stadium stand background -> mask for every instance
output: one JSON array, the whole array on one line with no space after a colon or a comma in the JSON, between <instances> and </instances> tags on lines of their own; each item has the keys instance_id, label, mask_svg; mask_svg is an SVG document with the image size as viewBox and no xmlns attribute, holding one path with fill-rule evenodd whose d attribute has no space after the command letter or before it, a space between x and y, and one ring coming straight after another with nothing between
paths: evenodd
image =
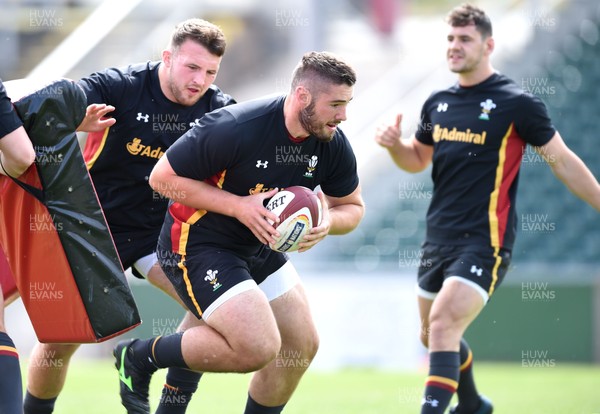
<instances>
[{"instance_id":1,"label":"stadium stand background","mask_svg":"<svg viewBox=\"0 0 600 414\"><path fill-rule=\"evenodd\" d=\"M560 3L557 9L534 9L526 12L525 21L533 26L533 37L520 53L501 60L493 59L498 69L512 78L527 91L537 96L545 102L556 127L569 147L582 158L596 176L600 177L600 163L596 145L598 135L597 110L600 99L600 4L590 1L573 1ZM553 176L542 155L528 147L523 156L517 205L519 221L517 241L514 252L514 262L559 265L598 265L600 261L600 223L597 212L575 196ZM419 248L425 233L424 213L431 197L432 186L429 171L414 175L412 179L383 160L375 179L369 180L364 187L365 197L370 201L367 216L359 231L335 240L328 255L337 255L342 263L356 263L369 258L370 264L362 264L373 269L387 269L418 258L413 250ZM438 82L438 88L442 88L445 83Z\"/></svg>"},{"instance_id":2,"label":"stadium stand background","mask_svg":"<svg viewBox=\"0 0 600 414\"><path fill-rule=\"evenodd\" d=\"M563 7L557 17L571 23L558 25L552 16L541 17L532 46L519 59L505 63L506 71L514 72L516 81L520 81L523 88L538 96L547 104L550 115L565 141L588 165L596 177L600 177L600 165L597 147L598 128L595 115L600 99L598 84L600 80L600 4L593 2L574 2ZM522 224L518 243L515 250L515 260L545 262L560 264L567 262L598 265L600 258L600 223L597 212L575 197L553 177L542 158L544 154L538 154L528 151L524 156L521 178L524 185L519 194L519 207ZM536 215L547 218L548 223L540 223L545 230L533 233L528 231L527 220ZM555 223L555 229L542 225Z\"/></svg>"}]
</instances>

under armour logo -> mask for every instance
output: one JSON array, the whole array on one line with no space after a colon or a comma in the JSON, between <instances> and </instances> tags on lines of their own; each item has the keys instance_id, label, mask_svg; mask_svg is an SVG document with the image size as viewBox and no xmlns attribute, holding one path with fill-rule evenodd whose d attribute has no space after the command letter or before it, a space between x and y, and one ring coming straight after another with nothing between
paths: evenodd
<instances>
[{"instance_id":1,"label":"under armour logo","mask_svg":"<svg viewBox=\"0 0 600 414\"><path fill-rule=\"evenodd\" d=\"M257 168L262 168L266 169L268 165L268 161L261 162L263 161L261 160L257 160L256 167Z\"/></svg>"},{"instance_id":2,"label":"under armour logo","mask_svg":"<svg viewBox=\"0 0 600 414\"><path fill-rule=\"evenodd\" d=\"M437 108L437 112L446 112L448 108L448 103L439 103Z\"/></svg>"},{"instance_id":3,"label":"under armour logo","mask_svg":"<svg viewBox=\"0 0 600 414\"><path fill-rule=\"evenodd\" d=\"M190 128L195 126L198 125L199 125L199 120L201 119L197 118L194 121L189 123Z\"/></svg>"},{"instance_id":4,"label":"under armour logo","mask_svg":"<svg viewBox=\"0 0 600 414\"><path fill-rule=\"evenodd\" d=\"M483 269L481 268L479 268L474 265L473 264L470 270L471 273L475 274L480 277L482 276Z\"/></svg>"},{"instance_id":5,"label":"under armour logo","mask_svg":"<svg viewBox=\"0 0 600 414\"><path fill-rule=\"evenodd\" d=\"M140 113L139 111L136 118L136 120L140 121L142 120L146 123L150 122L149 121L149 116L148 114L142 115L141 111Z\"/></svg>"}]
</instances>

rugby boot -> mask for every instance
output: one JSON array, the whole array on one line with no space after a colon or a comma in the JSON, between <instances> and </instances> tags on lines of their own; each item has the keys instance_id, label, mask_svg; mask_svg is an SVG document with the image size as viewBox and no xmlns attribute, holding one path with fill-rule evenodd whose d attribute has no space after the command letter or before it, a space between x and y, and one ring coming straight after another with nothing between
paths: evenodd
<instances>
[{"instance_id":1,"label":"rugby boot","mask_svg":"<svg viewBox=\"0 0 600 414\"><path fill-rule=\"evenodd\" d=\"M493 405L491 401L483 395L479 395L481 403L479 409L474 412L470 413L464 413L457 408L459 406L454 406L449 410L449 414L492 414L493 412Z\"/></svg>"},{"instance_id":2,"label":"rugby boot","mask_svg":"<svg viewBox=\"0 0 600 414\"><path fill-rule=\"evenodd\" d=\"M132 362L134 359L134 351L131 347L132 344L138 341L138 339L120 341L115 347L113 353L115 360L115 366L119 373L119 378L121 402L126 409L128 414L150 414L149 395L149 386L152 375L156 369L152 371L146 371L139 368Z\"/></svg>"}]
</instances>

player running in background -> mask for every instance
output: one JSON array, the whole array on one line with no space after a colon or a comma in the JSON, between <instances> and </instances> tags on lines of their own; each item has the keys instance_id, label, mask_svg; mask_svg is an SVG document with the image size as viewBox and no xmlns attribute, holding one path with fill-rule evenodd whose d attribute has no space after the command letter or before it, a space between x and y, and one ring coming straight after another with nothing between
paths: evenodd
<instances>
[{"instance_id":1,"label":"player running in background","mask_svg":"<svg viewBox=\"0 0 600 414\"><path fill-rule=\"evenodd\" d=\"M434 191L427 215L427 228L422 260L418 273L418 304L422 323L421 340L429 349L430 364L421 410L422 414L444 413L456 390L459 403L449 412L464 414L489 414L493 409L491 402L478 394L472 374L472 352L462 336L503 280L510 262L516 227L515 202L521 158L527 144L534 146L544 156L553 172L574 194L600 211L600 185L586 166L566 145L551 123L544 105L538 98L523 91L512 80L494 70L489 58L494 49L491 21L480 8L465 4L451 11L448 17L449 22L447 57L449 69L458 75L458 83L448 89L432 94L425 102L416 134L408 140L401 140L401 114L392 125L380 127L375 136L376 142L385 148L399 167L410 172L422 172L431 162Z\"/></svg>"},{"instance_id":2,"label":"player running in background","mask_svg":"<svg viewBox=\"0 0 600 414\"><path fill-rule=\"evenodd\" d=\"M217 110L201 119L199 126L181 137L157 164L150 178L150 185L173 199L159 240L158 255L163 269L190 310L207 323L170 336L121 342L114 350L121 373L121 398L125 406L147 405L147 391L151 376L158 368L177 367L205 372L256 372L251 380L245 414L281 413L317 351L318 338L302 283L287 255L271 250L267 245L275 241L276 231L267 220L277 217L264 207L264 202L278 190L298 184L313 189L320 184L323 193L319 194L323 207L323 222L306 236L300 250L308 250L329 234L344 234L354 229L363 217L364 210L354 154L346 137L336 126L346 119L346 108L352 97L356 77L353 69L330 53L306 53L293 73L291 89L288 95L263 98ZM303 160L293 164L278 162L276 149L288 146L297 149ZM132 388L123 384L129 378Z\"/></svg>"},{"instance_id":3,"label":"player running in background","mask_svg":"<svg viewBox=\"0 0 600 414\"><path fill-rule=\"evenodd\" d=\"M35 151L19 117L15 111L1 79L0 80L0 174L16 178L22 175L35 160ZM0 413L21 413L23 409L22 379L17 351L13 342L6 331L4 320L4 301L1 285L0 288Z\"/></svg>"},{"instance_id":4,"label":"player running in background","mask_svg":"<svg viewBox=\"0 0 600 414\"><path fill-rule=\"evenodd\" d=\"M205 113L235 102L213 85L226 47L226 40L220 28L202 19L190 19L179 24L174 31L167 49L162 54L162 60L131 65L125 68L111 68L82 79L77 83L85 89L89 106L86 118L78 130L92 132L88 136L84 150L84 156L124 269L131 268L134 275L146 278L181 302L158 264L155 249L167 208L168 200L152 190L148 183L150 172L158 160L177 138L194 126ZM79 344L36 344L29 362L25 414L52 413L57 398L65 382L69 361ZM183 401L189 401L200 379L200 373L176 368L168 372L165 393L175 388L188 397L177 399L178 407L172 407L168 400L160 403L159 412L184 412L186 407L179 404ZM187 313L179 329L202 323L194 316ZM100 119L109 113L112 118Z\"/></svg>"}]
</instances>

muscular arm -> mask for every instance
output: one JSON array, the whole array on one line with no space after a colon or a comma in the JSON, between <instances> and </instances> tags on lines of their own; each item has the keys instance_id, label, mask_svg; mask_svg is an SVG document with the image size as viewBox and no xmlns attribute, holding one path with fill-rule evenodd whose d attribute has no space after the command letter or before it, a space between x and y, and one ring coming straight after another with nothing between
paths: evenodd
<instances>
[{"instance_id":1,"label":"muscular arm","mask_svg":"<svg viewBox=\"0 0 600 414\"><path fill-rule=\"evenodd\" d=\"M407 140L401 138L401 125L402 115L398 113L395 123L381 126L376 130L375 140L379 145L387 149L390 155L397 166L406 171L414 173L422 171L431 163L433 154L433 147L422 143L416 140L414 136Z\"/></svg>"},{"instance_id":2,"label":"muscular arm","mask_svg":"<svg viewBox=\"0 0 600 414\"><path fill-rule=\"evenodd\" d=\"M0 139L0 158L3 168L0 168L0 173L4 175L9 175L13 177L18 177L24 173L35 160L35 152L31 142L24 128L22 126Z\"/></svg>"},{"instance_id":3,"label":"muscular arm","mask_svg":"<svg viewBox=\"0 0 600 414\"><path fill-rule=\"evenodd\" d=\"M266 219L274 221L278 218L264 207L263 201L273 196L277 192L276 188L269 192L246 196L239 196L213 186L205 182L178 176L169 162L167 156L163 156L156 164L149 178L149 184L157 192L175 201L196 209L209 211L233 217L248 227L262 243L274 243L277 233L274 228Z\"/></svg>"},{"instance_id":4,"label":"muscular arm","mask_svg":"<svg viewBox=\"0 0 600 414\"><path fill-rule=\"evenodd\" d=\"M332 235L339 235L348 233L356 228L364 215L365 207L361 194L361 188L360 185L349 195L341 198L325 196L327 201L330 226L328 233Z\"/></svg>"},{"instance_id":5,"label":"muscular arm","mask_svg":"<svg viewBox=\"0 0 600 414\"><path fill-rule=\"evenodd\" d=\"M600 185L597 180L581 159L572 151L566 145L557 131L550 141L545 145L536 149L544 158L547 162L555 175L559 179L568 187L570 191L600 212Z\"/></svg>"}]
</instances>

